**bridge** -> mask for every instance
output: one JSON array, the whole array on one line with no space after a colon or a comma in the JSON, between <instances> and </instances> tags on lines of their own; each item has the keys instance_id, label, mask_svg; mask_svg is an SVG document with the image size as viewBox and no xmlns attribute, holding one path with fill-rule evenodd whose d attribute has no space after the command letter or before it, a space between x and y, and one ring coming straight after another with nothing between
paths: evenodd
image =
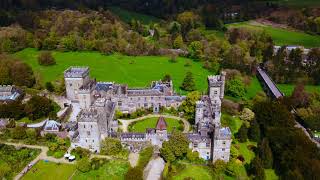
<instances>
[{"instance_id":1,"label":"bridge","mask_svg":"<svg viewBox=\"0 0 320 180\"><path fill-rule=\"evenodd\" d=\"M274 98L272 99L277 99L283 97L284 95L278 88L276 85L268 75L261 67L257 67L257 77L261 83L263 87L264 90L268 96Z\"/></svg>"}]
</instances>

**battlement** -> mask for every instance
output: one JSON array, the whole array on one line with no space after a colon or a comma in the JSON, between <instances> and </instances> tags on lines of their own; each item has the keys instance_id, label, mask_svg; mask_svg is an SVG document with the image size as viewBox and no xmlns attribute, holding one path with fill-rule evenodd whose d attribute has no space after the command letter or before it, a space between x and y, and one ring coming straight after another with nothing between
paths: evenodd
<instances>
[{"instance_id":1,"label":"battlement","mask_svg":"<svg viewBox=\"0 0 320 180\"><path fill-rule=\"evenodd\" d=\"M209 87L218 87L222 86L225 80L226 72L222 71L220 75L208 76L208 83Z\"/></svg>"},{"instance_id":2,"label":"battlement","mask_svg":"<svg viewBox=\"0 0 320 180\"><path fill-rule=\"evenodd\" d=\"M14 87L15 86L9 85L0 85L0 92L12 92L12 91Z\"/></svg>"},{"instance_id":3,"label":"battlement","mask_svg":"<svg viewBox=\"0 0 320 180\"><path fill-rule=\"evenodd\" d=\"M228 127L223 127L221 128L217 128L218 132L215 133L215 139L217 139L230 140L232 135L231 132L230 128Z\"/></svg>"},{"instance_id":4,"label":"battlement","mask_svg":"<svg viewBox=\"0 0 320 180\"><path fill-rule=\"evenodd\" d=\"M64 76L66 78L83 78L89 75L89 67L72 67L68 68L66 71L65 69Z\"/></svg>"},{"instance_id":5,"label":"battlement","mask_svg":"<svg viewBox=\"0 0 320 180\"><path fill-rule=\"evenodd\" d=\"M84 109L80 111L78 121L81 122L94 122L98 120L98 116L99 116L97 109L93 108L88 108L90 109Z\"/></svg>"}]
</instances>

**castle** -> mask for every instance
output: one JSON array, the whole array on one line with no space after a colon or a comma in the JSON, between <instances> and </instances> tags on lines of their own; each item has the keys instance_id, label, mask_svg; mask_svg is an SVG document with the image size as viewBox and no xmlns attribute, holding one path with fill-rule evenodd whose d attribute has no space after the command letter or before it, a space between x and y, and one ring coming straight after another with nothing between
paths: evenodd
<instances>
[{"instance_id":1,"label":"castle","mask_svg":"<svg viewBox=\"0 0 320 180\"><path fill-rule=\"evenodd\" d=\"M72 147L81 147L86 148L94 152L99 152L101 140L107 137L115 137L120 138L122 144L132 150L138 150L147 144L155 145L161 147L163 141L168 141L171 132L167 132L165 119L160 117L155 128L148 128L145 133L117 133L118 124L114 117L115 111L118 110L124 113L130 113L135 111L140 108L148 108L152 109L154 113L158 113L161 107L168 108L172 107L176 108L180 106L183 100L185 100L185 96L180 96L174 93L172 80L168 82L156 81L152 82L149 88L128 88L128 86L123 84L116 84L112 82L97 82L89 77L89 67L71 67L64 72L67 99L75 103L79 103L81 110L77 117L78 129L72 134ZM196 103L195 129L193 133L187 133L186 135L190 141L189 147L194 151L199 152L199 156L207 160L211 159L214 161L221 159L225 161L229 161L231 141L231 133L229 127L221 127L220 121L221 115L221 101L224 96L225 76L224 72L220 75L208 77L209 95L202 96L200 101Z\"/></svg>"}]
</instances>

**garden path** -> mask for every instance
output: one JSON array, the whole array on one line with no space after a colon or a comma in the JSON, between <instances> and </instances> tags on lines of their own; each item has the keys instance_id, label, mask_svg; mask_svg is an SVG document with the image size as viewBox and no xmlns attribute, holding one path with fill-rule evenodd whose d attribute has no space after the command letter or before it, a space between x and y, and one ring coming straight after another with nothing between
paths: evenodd
<instances>
[{"instance_id":1,"label":"garden path","mask_svg":"<svg viewBox=\"0 0 320 180\"><path fill-rule=\"evenodd\" d=\"M40 160L45 160L57 163L60 163L73 164L76 162L70 162L63 158L57 159L53 157L47 156L47 151L48 153L49 148L45 146L31 145L29 145L17 143L1 142L2 143L9 145L11 145L17 147L24 147L34 149L40 149L41 151L41 153L32 161L13 179L17 180L21 179L22 176L28 171L29 165L33 165L32 166L38 162Z\"/></svg>"},{"instance_id":2,"label":"garden path","mask_svg":"<svg viewBox=\"0 0 320 180\"><path fill-rule=\"evenodd\" d=\"M162 172L164 168L165 164L165 161L160 157L155 158L157 159L152 159L148 164L144 171L144 180L159 180L161 178Z\"/></svg>"},{"instance_id":3,"label":"garden path","mask_svg":"<svg viewBox=\"0 0 320 180\"><path fill-rule=\"evenodd\" d=\"M170 118L180 120L183 122L184 126L183 134L184 133L188 133L190 129L190 123L185 119L180 117L169 115L151 114L153 115L149 115L141 117L134 119L126 120L120 119L118 119L121 123L122 124L121 127L123 131L124 132L128 132L128 128L131 123L138 121L143 120L147 118L159 117Z\"/></svg>"},{"instance_id":4,"label":"garden path","mask_svg":"<svg viewBox=\"0 0 320 180\"><path fill-rule=\"evenodd\" d=\"M137 165L139 157L139 154L137 153L132 153L132 151L129 155L128 160L129 158L129 162L131 166L131 167L135 167Z\"/></svg>"}]
</instances>

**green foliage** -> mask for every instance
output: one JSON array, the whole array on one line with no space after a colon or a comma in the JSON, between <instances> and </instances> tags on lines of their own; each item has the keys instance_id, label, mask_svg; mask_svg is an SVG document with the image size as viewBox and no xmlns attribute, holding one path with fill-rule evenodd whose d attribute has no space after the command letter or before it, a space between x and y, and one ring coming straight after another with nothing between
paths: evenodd
<instances>
[{"instance_id":1,"label":"green foliage","mask_svg":"<svg viewBox=\"0 0 320 180\"><path fill-rule=\"evenodd\" d=\"M0 177L1 179L5 179L5 177L6 177L10 174L11 170L10 166L5 162L1 162L0 165Z\"/></svg>"},{"instance_id":2,"label":"green foliage","mask_svg":"<svg viewBox=\"0 0 320 180\"><path fill-rule=\"evenodd\" d=\"M123 150L120 140L115 138L106 138L104 139L106 140L102 141L101 146L101 154L110 155L116 155L123 151Z\"/></svg>"},{"instance_id":3,"label":"green foliage","mask_svg":"<svg viewBox=\"0 0 320 180\"><path fill-rule=\"evenodd\" d=\"M248 131L248 138L253 141L257 142L259 141L261 136L260 134L261 134L259 125L257 121L255 120L254 119L251 123L250 129Z\"/></svg>"},{"instance_id":4,"label":"green foliage","mask_svg":"<svg viewBox=\"0 0 320 180\"><path fill-rule=\"evenodd\" d=\"M33 120L48 116L50 112L53 112L54 110L53 102L49 99L45 97L39 96L33 96L27 103L25 107L25 111L29 118L29 119L33 119Z\"/></svg>"},{"instance_id":5,"label":"green foliage","mask_svg":"<svg viewBox=\"0 0 320 180\"><path fill-rule=\"evenodd\" d=\"M182 84L180 88L183 90L188 91L192 91L196 90L194 78L192 72L187 72Z\"/></svg>"},{"instance_id":6,"label":"green foliage","mask_svg":"<svg viewBox=\"0 0 320 180\"><path fill-rule=\"evenodd\" d=\"M188 53L189 51L190 58L197 60L201 59L203 55L203 47L200 41L193 41L195 42L191 42L188 48Z\"/></svg>"},{"instance_id":7,"label":"green foliage","mask_svg":"<svg viewBox=\"0 0 320 180\"><path fill-rule=\"evenodd\" d=\"M13 130L12 128L11 134L11 137L14 139L25 139L27 136L26 129L24 127L20 126L16 126Z\"/></svg>"},{"instance_id":8,"label":"green foliage","mask_svg":"<svg viewBox=\"0 0 320 180\"><path fill-rule=\"evenodd\" d=\"M170 74L165 74L163 78L162 79L163 82L170 82L172 79Z\"/></svg>"},{"instance_id":9,"label":"green foliage","mask_svg":"<svg viewBox=\"0 0 320 180\"><path fill-rule=\"evenodd\" d=\"M125 176L125 180L143 180L143 170L138 167L133 167L135 168L130 168L126 174Z\"/></svg>"},{"instance_id":10,"label":"green foliage","mask_svg":"<svg viewBox=\"0 0 320 180\"><path fill-rule=\"evenodd\" d=\"M161 155L166 161L171 162L175 160L176 159L180 159L184 156L185 156L188 150L189 142L186 136L183 134L179 132L173 132L169 139L169 141L163 142L162 148L160 150Z\"/></svg>"},{"instance_id":11,"label":"green foliage","mask_svg":"<svg viewBox=\"0 0 320 180\"><path fill-rule=\"evenodd\" d=\"M213 174L218 175L222 173L226 170L227 165L226 162L225 162L222 160L218 160L212 165L210 165L213 172Z\"/></svg>"},{"instance_id":12,"label":"green foliage","mask_svg":"<svg viewBox=\"0 0 320 180\"><path fill-rule=\"evenodd\" d=\"M195 162L199 160L199 153L196 151L193 152L193 151L189 149L187 152L186 156L189 161L191 162Z\"/></svg>"},{"instance_id":13,"label":"green foliage","mask_svg":"<svg viewBox=\"0 0 320 180\"><path fill-rule=\"evenodd\" d=\"M238 137L239 142L246 142L248 138L247 133L248 135L248 129L245 124L242 124L242 125L239 130L237 134L237 139Z\"/></svg>"},{"instance_id":14,"label":"green foliage","mask_svg":"<svg viewBox=\"0 0 320 180\"><path fill-rule=\"evenodd\" d=\"M173 43L173 47L176 49L182 48L184 45L183 39L181 35L178 35L175 39Z\"/></svg>"},{"instance_id":15,"label":"green foliage","mask_svg":"<svg viewBox=\"0 0 320 180\"><path fill-rule=\"evenodd\" d=\"M55 89L52 83L50 82L46 82L45 87L49 92L54 92Z\"/></svg>"},{"instance_id":16,"label":"green foliage","mask_svg":"<svg viewBox=\"0 0 320 180\"><path fill-rule=\"evenodd\" d=\"M259 157L261 157L261 160L264 168L268 169L272 168L273 164L273 157L271 148L269 146L269 141L265 138L264 138L259 146Z\"/></svg>"},{"instance_id":17,"label":"green foliage","mask_svg":"<svg viewBox=\"0 0 320 180\"><path fill-rule=\"evenodd\" d=\"M192 124L194 121L195 115L195 111L196 101L198 101L200 97L200 93L196 91L189 93L186 98L182 103L180 107L179 106L179 111L184 113L184 117Z\"/></svg>"},{"instance_id":18,"label":"green foliage","mask_svg":"<svg viewBox=\"0 0 320 180\"><path fill-rule=\"evenodd\" d=\"M239 77L237 77L227 81L226 84L226 95L228 95L233 97L237 97L241 98L244 97L245 93L245 87L242 81Z\"/></svg>"},{"instance_id":19,"label":"green foliage","mask_svg":"<svg viewBox=\"0 0 320 180\"><path fill-rule=\"evenodd\" d=\"M82 172L87 172L91 170L91 163L89 159L88 158L85 158L78 160L76 164L78 170Z\"/></svg>"},{"instance_id":20,"label":"green foliage","mask_svg":"<svg viewBox=\"0 0 320 180\"><path fill-rule=\"evenodd\" d=\"M265 174L262 161L261 160L259 157L260 156L256 156L251 163L251 173L255 174L254 175L254 179L257 180L264 180L265 178Z\"/></svg>"},{"instance_id":21,"label":"green foliage","mask_svg":"<svg viewBox=\"0 0 320 180\"><path fill-rule=\"evenodd\" d=\"M71 154L75 155L76 157L76 159L89 158L90 154L90 151L88 149L80 148L82 147L77 147L73 149L72 148Z\"/></svg>"},{"instance_id":22,"label":"green foliage","mask_svg":"<svg viewBox=\"0 0 320 180\"><path fill-rule=\"evenodd\" d=\"M50 51L44 51L40 52L40 53L38 57L38 61L39 65L46 66L50 66L56 64L55 60Z\"/></svg>"},{"instance_id":23,"label":"green foliage","mask_svg":"<svg viewBox=\"0 0 320 180\"><path fill-rule=\"evenodd\" d=\"M142 169L144 169L147 165L153 154L153 150L154 150L152 146L150 146L145 148L140 152L139 157L138 164L138 168L139 167Z\"/></svg>"}]
</instances>

